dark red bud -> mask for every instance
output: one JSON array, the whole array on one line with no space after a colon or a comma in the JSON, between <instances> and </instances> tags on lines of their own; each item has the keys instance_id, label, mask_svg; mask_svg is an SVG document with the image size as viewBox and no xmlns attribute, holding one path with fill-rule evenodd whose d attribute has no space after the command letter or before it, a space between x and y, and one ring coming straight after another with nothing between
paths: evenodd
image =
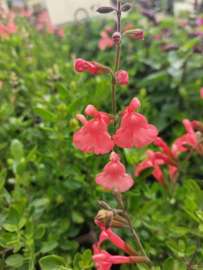
<instances>
[{"instance_id":1,"label":"dark red bud","mask_svg":"<svg viewBox=\"0 0 203 270\"><path fill-rule=\"evenodd\" d=\"M111 7L102 6L103 7L99 7L97 10L97 12L98 12L102 14L109 13L113 11L114 9L115 8Z\"/></svg>"},{"instance_id":2,"label":"dark red bud","mask_svg":"<svg viewBox=\"0 0 203 270\"><path fill-rule=\"evenodd\" d=\"M121 38L121 34L119 32L115 32L112 36L113 42L116 43L120 42Z\"/></svg>"},{"instance_id":3,"label":"dark red bud","mask_svg":"<svg viewBox=\"0 0 203 270\"><path fill-rule=\"evenodd\" d=\"M122 13L123 12L127 12L127 11L131 10L132 7L130 3L128 3L124 4L121 8Z\"/></svg>"}]
</instances>

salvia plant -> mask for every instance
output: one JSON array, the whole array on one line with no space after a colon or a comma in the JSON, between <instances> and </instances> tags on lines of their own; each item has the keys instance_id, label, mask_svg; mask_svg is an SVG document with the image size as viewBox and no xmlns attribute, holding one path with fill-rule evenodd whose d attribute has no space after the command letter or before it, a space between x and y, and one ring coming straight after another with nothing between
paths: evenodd
<instances>
[{"instance_id":1,"label":"salvia plant","mask_svg":"<svg viewBox=\"0 0 203 270\"><path fill-rule=\"evenodd\" d=\"M89 153L93 152L96 155L109 153L110 160L104 168L102 172L95 176L95 182L107 191L113 190L113 195L119 206L119 209L112 208L107 202L101 200L97 202L101 208L94 219L95 224L102 230L97 243L93 245L94 253L92 257L91 250L86 250L82 255L78 253L75 257L73 268L89 269L94 265L100 270L109 270L113 264L127 264L136 265L140 269L154 269L159 270L163 267L164 270L181 269L200 269L202 262L202 254L198 255L203 228L203 214L202 209L203 203L202 192L197 184L193 180L190 183L191 188L197 196L197 210L194 215L189 208L185 208L186 213L199 224L199 229L195 229L197 238L195 246L187 246L183 239L178 242L179 252L175 242L171 241L167 241L167 246L175 253L174 258L179 257L179 261L175 263L173 257L168 256L163 265L156 266L146 252L136 232L133 227L130 215L126 210L121 194L131 189L134 184L134 180L126 171L125 167L122 163L122 149L126 148L130 149L134 147L141 148L154 142L154 145L161 148L163 152L155 152L147 150L147 158L136 167L135 176L144 178L151 173L157 180L168 192L167 198L165 201L165 211L168 211L168 206L173 202L175 189L181 173L189 160L196 151L203 157L203 149L201 133L203 130L203 123L196 121L191 122L187 119L182 120L187 132L187 133L175 141L170 149L164 141L159 137L157 128L153 125L149 124L147 120L143 115L136 112L142 104L137 97L133 98L128 107L118 113L116 110L116 85L127 85L129 78L128 73L124 70L120 69L119 65L122 42L123 38L129 38L135 41L144 39L144 31L140 29L127 30L123 34L121 31L121 18L122 12L128 12L132 6L128 3L122 5L122 0L117 0L117 8L102 6L96 11L102 14L105 13L115 12L117 16L117 31L113 33L112 39L116 46L115 64L113 69L95 61L87 61L80 58L75 61L74 67L77 72L83 72L87 71L92 75L100 75L111 74L111 80L112 106L112 111L104 112L100 112L91 104L87 105L85 113L88 117L92 115L93 119L89 120L82 114L77 114L76 117L83 125L73 136L73 141L74 145L84 152ZM51 255L41 259L40 264L43 269L72 269L65 261L62 257ZM136 250L120 238L117 234L112 231L112 228L129 230L134 238L138 249ZM101 248L102 242L108 238L111 243L123 251L126 255L112 255ZM168 183L160 167L161 164L167 164L169 169L171 183ZM184 161L180 162L177 152L184 152L190 150ZM188 229L180 226L177 234L186 234ZM112 134L108 133L107 126L113 125ZM102 39L107 39L103 35ZM195 133L194 129L199 130Z\"/></svg>"}]
</instances>

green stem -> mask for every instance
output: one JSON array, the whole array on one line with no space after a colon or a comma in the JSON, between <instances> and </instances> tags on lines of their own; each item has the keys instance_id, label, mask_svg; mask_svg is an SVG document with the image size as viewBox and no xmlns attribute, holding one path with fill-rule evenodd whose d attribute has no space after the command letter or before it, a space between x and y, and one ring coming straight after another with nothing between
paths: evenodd
<instances>
[{"instance_id":1,"label":"green stem","mask_svg":"<svg viewBox=\"0 0 203 270\"><path fill-rule=\"evenodd\" d=\"M201 238L199 237L198 236L196 244L196 248L195 252L194 252L192 257L187 267L187 270L190 270L192 263L194 260L196 256L198 249L198 248L200 244Z\"/></svg>"}]
</instances>

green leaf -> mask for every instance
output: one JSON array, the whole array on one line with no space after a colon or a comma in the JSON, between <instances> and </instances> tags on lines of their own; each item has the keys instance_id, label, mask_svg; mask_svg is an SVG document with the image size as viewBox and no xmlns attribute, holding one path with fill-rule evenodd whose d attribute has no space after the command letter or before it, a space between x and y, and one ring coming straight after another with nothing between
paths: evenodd
<instances>
[{"instance_id":1,"label":"green leaf","mask_svg":"<svg viewBox=\"0 0 203 270\"><path fill-rule=\"evenodd\" d=\"M19 251L22 247L23 244L22 243L18 243L13 250L13 253L15 253Z\"/></svg>"},{"instance_id":2,"label":"green leaf","mask_svg":"<svg viewBox=\"0 0 203 270\"><path fill-rule=\"evenodd\" d=\"M19 162L17 166L16 171L19 176L22 176L26 169L26 165L25 162Z\"/></svg>"},{"instance_id":3,"label":"green leaf","mask_svg":"<svg viewBox=\"0 0 203 270\"><path fill-rule=\"evenodd\" d=\"M151 175L155 168L156 167L151 166L153 167L144 168L146 169L142 170L140 174L139 173L139 178L145 179L148 175Z\"/></svg>"},{"instance_id":4,"label":"green leaf","mask_svg":"<svg viewBox=\"0 0 203 270\"><path fill-rule=\"evenodd\" d=\"M79 264L80 261L82 261L82 254L78 253L77 252L74 258L73 263L74 269L78 268L76 269L80 270L81 268Z\"/></svg>"},{"instance_id":5,"label":"green leaf","mask_svg":"<svg viewBox=\"0 0 203 270\"><path fill-rule=\"evenodd\" d=\"M8 213L9 217L9 224L10 222L13 226L14 225L18 226L18 224L21 218L21 215L19 209L14 205L10 205Z\"/></svg>"},{"instance_id":6,"label":"green leaf","mask_svg":"<svg viewBox=\"0 0 203 270\"><path fill-rule=\"evenodd\" d=\"M190 180L189 182L191 189L192 189L195 196L196 201L197 205L199 205L201 207L203 203L203 198L201 190L197 183L193 180Z\"/></svg>"},{"instance_id":7,"label":"green leaf","mask_svg":"<svg viewBox=\"0 0 203 270\"><path fill-rule=\"evenodd\" d=\"M6 223L4 223L3 226L4 229L10 232L13 232L17 230L17 226L12 224Z\"/></svg>"},{"instance_id":8,"label":"green leaf","mask_svg":"<svg viewBox=\"0 0 203 270\"><path fill-rule=\"evenodd\" d=\"M185 251L185 242L184 241L180 239L178 242L178 246L180 251L183 252Z\"/></svg>"},{"instance_id":9,"label":"green leaf","mask_svg":"<svg viewBox=\"0 0 203 270\"><path fill-rule=\"evenodd\" d=\"M27 156L26 159L27 162L31 161L31 160L37 149L38 145L37 145L35 146L34 146Z\"/></svg>"},{"instance_id":10,"label":"green leaf","mask_svg":"<svg viewBox=\"0 0 203 270\"><path fill-rule=\"evenodd\" d=\"M137 189L133 189L131 190L126 192L126 195L128 195L136 197L141 195L140 191Z\"/></svg>"},{"instance_id":11,"label":"green leaf","mask_svg":"<svg viewBox=\"0 0 203 270\"><path fill-rule=\"evenodd\" d=\"M63 84L59 83L55 83L55 87L56 87L60 94L66 98L69 97L69 94L66 88Z\"/></svg>"},{"instance_id":12,"label":"green leaf","mask_svg":"<svg viewBox=\"0 0 203 270\"><path fill-rule=\"evenodd\" d=\"M163 265L163 270L173 270L174 268L174 259L171 257L170 257L166 259Z\"/></svg>"},{"instance_id":13,"label":"green leaf","mask_svg":"<svg viewBox=\"0 0 203 270\"><path fill-rule=\"evenodd\" d=\"M191 49L191 47L192 49L194 45L198 43L201 39L201 37L198 37L194 38L184 43L184 44L181 49L184 51L187 51Z\"/></svg>"},{"instance_id":14,"label":"green leaf","mask_svg":"<svg viewBox=\"0 0 203 270\"><path fill-rule=\"evenodd\" d=\"M74 112L77 107L81 104L82 104L82 101L84 97L82 96L80 97L74 101L70 104L68 105L67 110L68 115L69 114Z\"/></svg>"},{"instance_id":15,"label":"green leaf","mask_svg":"<svg viewBox=\"0 0 203 270\"><path fill-rule=\"evenodd\" d=\"M199 227L200 231L203 232L203 224L200 224Z\"/></svg>"},{"instance_id":16,"label":"green leaf","mask_svg":"<svg viewBox=\"0 0 203 270\"><path fill-rule=\"evenodd\" d=\"M139 269L140 270L149 270L149 268L146 264L142 263L137 263L137 265Z\"/></svg>"},{"instance_id":17,"label":"green leaf","mask_svg":"<svg viewBox=\"0 0 203 270\"><path fill-rule=\"evenodd\" d=\"M7 174L7 169L5 168L1 171L0 176L0 191L4 186Z\"/></svg>"},{"instance_id":18,"label":"green leaf","mask_svg":"<svg viewBox=\"0 0 203 270\"><path fill-rule=\"evenodd\" d=\"M10 266L16 267L20 267L23 263L24 257L22 255L18 254L16 254L9 256L6 260L6 264Z\"/></svg>"},{"instance_id":19,"label":"green leaf","mask_svg":"<svg viewBox=\"0 0 203 270\"><path fill-rule=\"evenodd\" d=\"M179 252L179 249L176 243L174 242L176 241L170 240L165 242L167 243L166 244L175 254Z\"/></svg>"},{"instance_id":20,"label":"green leaf","mask_svg":"<svg viewBox=\"0 0 203 270\"><path fill-rule=\"evenodd\" d=\"M72 211L72 220L76 223L80 224L84 222L84 220L83 216L80 212L76 211Z\"/></svg>"},{"instance_id":21,"label":"green leaf","mask_svg":"<svg viewBox=\"0 0 203 270\"><path fill-rule=\"evenodd\" d=\"M22 144L19 140L15 139L14 139L11 144L11 152L14 158L18 160L23 157L23 148Z\"/></svg>"},{"instance_id":22,"label":"green leaf","mask_svg":"<svg viewBox=\"0 0 203 270\"><path fill-rule=\"evenodd\" d=\"M58 242L56 241L50 241L48 242L43 242L42 245L43 245L40 251L43 253L46 253L52 250L58 246Z\"/></svg>"},{"instance_id":23,"label":"green leaf","mask_svg":"<svg viewBox=\"0 0 203 270\"><path fill-rule=\"evenodd\" d=\"M42 238L45 232L45 228L44 224L40 224L37 228L35 232L34 233L34 237L35 239L39 239Z\"/></svg>"},{"instance_id":24,"label":"green leaf","mask_svg":"<svg viewBox=\"0 0 203 270\"><path fill-rule=\"evenodd\" d=\"M203 232L200 232L196 229L190 229L189 232L197 236L203 237Z\"/></svg>"},{"instance_id":25,"label":"green leaf","mask_svg":"<svg viewBox=\"0 0 203 270\"><path fill-rule=\"evenodd\" d=\"M32 235L33 234L34 226L33 222L31 221L27 221L26 226L26 234L28 235Z\"/></svg>"},{"instance_id":26,"label":"green leaf","mask_svg":"<svg viewBox=\"0 0 203 270\"><path fill-rule=\"evenodd\" d=\"M50 256L46 256L40 259L39 262L40 265L43 270L60 270L61 265L62 266L66 267L67 265L64 259L65 258L63 258L59 256L53 255L48 255Z\"/></svg>"},{"instance_id":27,"label":"green leaf","mask_svg":"<svg viewBox=\"0 0 203 270\"><path fill-rule=\"evenodd\" d=\"M203 221L203 212L201 211L196 211L196 214L201 221Z\"/></svg>"},{"instance_id":28,"label":"green leaf","mask_svg":"<svg viewBox=\"0 0 203 270\"><path fill-rule=\"evenodd\" d=\"M144 81L150 83L156 82L157 84L157 82L166 80L168 76L166 71L158 71L160 72L153 73L149 75L144 78Z\"/></svg>"},{"instance_id":29,"label":"green leaf","mask_svg":"<svg viewBox=\"0 0 203 270\"><path fill-rule=\"evenodd\" d=\"M92 251L90 249L86 249L88 250L85 250L84 254L83 252L82 260L84 264L84 266L89 264L91 261L92 255Z\"/></svg>"},{"instance_id":30,"label":"green leaf","mask_svg":"<svg viewBox=\"0 0 203 270\"><path fill-rule=\"evenodd\" d=\"M4 149L6 146L7 148L8 142L3 142L5 143L1 143L0 146L0 150Z\"/></svg>"},{"instance_id":31,"label":"green leaf","mask_svg":"<svg viewBox=\"0 0 203 270\"><path fill-rule=\"evenodd\" d=\"M55 122L56 120L56 115L52 113L45 109L37 107L34 108L34 109L37 114L46 120L50 121L51 122Z\"/></svg>"},{"instance_id":32,"label":"green leaf","mask_svg":"<svg viewBox=\"0 0 203 270\"><path fill-rule=\"evenodd\" d=\"M196 250L196 246L191 246L187 248L185 252L186 257L187 256L191 256L195 251Z\"/></svg>"},{"instance_id":33,"label":"green leaf","mask_svg":"<svg viewBox=\"0 0 203 270\"><path fill-rule=\"evenodd\" d=\"M200 221L191 211L190 213L190 209L189 211L186 207L184 209L189 216L198 223L200 223Z\"/></svg>"},{"instance_id":34,"label":"green leaf","mask_svg":"<svg viewBox=\"0 0 203 270\"><path fill-rule=\"evenodd\" d=\"M171 230L171 231L181 236L182 235L186 234L188 231L188 229L184 227L176 227L172 229Z\"/></svg>"}]
</instances>

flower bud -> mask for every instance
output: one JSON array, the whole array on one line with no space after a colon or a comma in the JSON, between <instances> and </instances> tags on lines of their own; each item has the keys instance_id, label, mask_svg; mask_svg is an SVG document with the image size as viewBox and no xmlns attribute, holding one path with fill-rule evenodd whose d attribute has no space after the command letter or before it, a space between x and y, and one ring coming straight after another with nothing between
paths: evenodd
<instances>
[{"instance_id":1,"label":"flower bud","mask_svg":"<svg viewBox=\"0 0 203 270\"><path fill-rule=\"evenodd\" d=\"M117 43L121 41L121 34L119 32L115 32L114 34L113 32L112 39L114 43Z\"/></svg>"},{"instance_id":2,"label":"flower bud","mask_svg":"<svg viewBox=\"0 0 203 270\"><path fill-rule=\"evenodd\" d=\"M98 201L99 206L104 209L106 210L110 210L111 209L109 205L103 201Z\"/></svg>"},{"instance_id":3,"label":"flower bud","mask_svg":"<svg viewBox=\"0 0 203 270\"><path fill-rule=\"evenodd\" d=\"M111 224L111 228L125 229L125 228L130 230L130 229L129 225L121 222L113 219L112 223Z\"/></svg>"},{"instance_id":4,"label":"flower bud","mask_svg":"<svg viewBox=\"0 0 203 270\"><path fill-rule=\"evenodd\" d=\"M192 145L186 142L184 142L183 141L182 146L188 149L189 150L190 150L194 147Z\"/></svg>"},{"instance_id":5,"label":"flower bud","mask_svg":"<svg viewBox=\"0 0 203 270\"><path fill-rule=\"evenodd\" d=\"M59 113L61 116L65 116L67 111L67 107L66 104L63 103L59 105L58 109Z\"/></svg>"},{"instance_id":6,"label":"flower bud","mask_svg":"<svg viewBox=\"0 0 203 270\"><path fill-rule=\"evenodd\" d=\"M202 133L199 131L198 131L195 133L196 137L196 142L197 144L200 140L202 136Z\"/></svg>"},{"instance_id":7,"label":"flower bud","mask_svg":"<svg viewBox=\"0 0 203 270\"><path fill-rule=\"evenodd\" d=\"M114 9L115 8L111 7L102 6L100 7L96 10L96 12L101 13L103 14L112 12Z\"/></svg>"},{"instance_id":8,"label":"flower bud","mask_svg":"<svg viewBox=\"0 0 203 270\"><path fill-rule=\"evenodd\" d=\"M121 70L117 72L116 77L119 84L120 85L128 85L129 83L128 81L129 77L127 72L123 70Z\"/></svg>"},{"instance_id":9,"label":"flower bud","mask_svg":"<svg viewBox=\"0 0 203 270\"><path fill-rule=\"evenodd\" d=\"M140 29L134 29L132 30L127 30L126 33L125 31L123 35L132 39L136 39L143 40L144 38L144 31Z\"/></svg>"},{"instance_id":10,"label":"flower bud","mask_svg":"<svg viewBox=\"0 0 203 270\"><path fill-rule=\"evenodd\" d=\"M97 71L93 74L96 75L101 75L105 74L110 73L111 69L108 67L96 62L92 61L92 63L97 69ZM88 71L92 74L90 71L90 70Z\"/></svg>"},{"instance_id":11,"label":"flower bud","mask_svg":"<svg viewBox=\"0 0 203 270\"><path fill-rule=\"evenodd\" d=\"M95 218L96 220L102 223L106 223L107 221L113 217L113 213L112 211L100 210L98 211L100 212L98 212L96 217Z\"/></svg>"},{"instance_id":12,"label":"flower bud","mask_svg":"<svg viewBox=\"0 0 203 270\"><path fill-rule=\"evenodd\" d=\"M124 4L121 8L122 13L123 12L127 12L127 11L131 10L132 7L130 3L128 3Z\"/></svg>"},{"instance_id":13,"label":"flower bud","mask_svg":"<svg viewBox=\"0 0 203 270\"><path fill-rule=\"evenodd\" d=\"M131 262L134 263L138 263L149 262L150 261L149 258L142 256L131 256L129 257Z\"/></svg>"},{"instance_id":14,"label":"flower bud","mask_svg":"<svg viewBox=\"0 0 203 270\"><path fill-rule=\"evenodd\" d=\"M73 131L77 130L79 127L79 121L75 118L71 118L69 124L69 125Z\"/></svg>"},{"instance_id":15,"label":"flower bud","mask_svg":"<svg viewBox=\"0 0 203 270\"><path fill-rule=\"evenodd\" d=\"M194 128L202 132L203 134L203 123L202 123L198 121L192 121L191 123L193 127Z\"/></svg>"},{"instance_id":16,"label":"flower bud","mask_svg":"<svg viewBox=\"0 0 203 270\"><path fill-rule=\"evenodd\" d=\"M113 190L113 195L116 200L120 206L123 206L123 203L122 198L120 192L116 189Z\"/></svg>"}]
</instances>

